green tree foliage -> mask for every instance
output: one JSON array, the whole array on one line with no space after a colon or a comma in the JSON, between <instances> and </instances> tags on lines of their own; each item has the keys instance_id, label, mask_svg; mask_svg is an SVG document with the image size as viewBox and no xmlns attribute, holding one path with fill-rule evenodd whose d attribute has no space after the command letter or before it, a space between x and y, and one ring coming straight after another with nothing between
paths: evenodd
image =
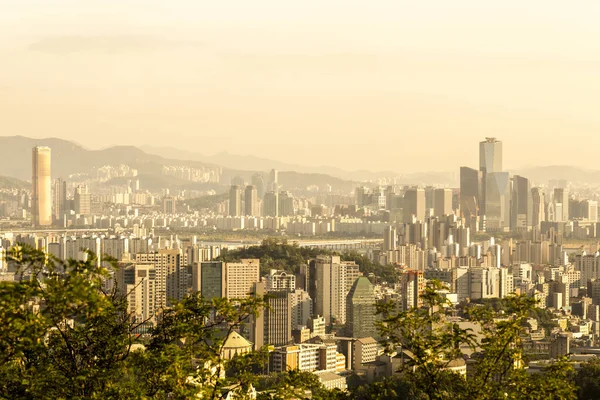
<instances>
[{"instance_id":1,"label":"green tree foliage","mask_svg":"<svg viewBox=\"0 0 600 400\"><path fill-rule=\"evenodd\" d=\"M383 265L372 261L366 256L355 251L343 252L341 256L343 261L353 261L360 266L360 271L367 276L373 274L379 282L384 282L393 283L398 281L400 274L399 270L394 265Z\"/></svg>"},{"instance_id":2,"label":"green tree foliage","mask_svg":"<svg viewBox=\"0 0 600 400\"><path fill-rule=\"evenodd\" d=\"M309 259L314 258L320 255L333 254L329 251L324 249L317 249L305 247L301 247L296 243L289 244L287 240L282 240L275 238L267 238L258 246L251 246L230 251L224 250L218 260L229 262L238 261L241 259L252 258L260 259L261 275L267 274L270 269L279 269L294 273L298 273L300 269L300 265L306 264Z\"/></svg>"},{"instance_id":3,"label":"green tree foliage","mask_svg":"<svg viewBox=\"0 0 600 400\"><path fill-rule=\"evenodd\" d=\"M600 399L600 359L595 358L582 364L575 376L575 381L578 387L578 398L582 400L587 400Z\"/></svg>"},{"instance_id":4,"label":"green tree foliage","mask_svg":"<svg viewBox=\"0 0 600 400\"><path fill-rule=\"evenodd\" d=\"M218 260L229 262L237 261L247 258L256 258L260 259L261 269L261 275L267 274L270 269L278 269L287 271L293 273L298 273L301 265L305 264L311 259L321 255L340 255L342 261L354 261L359 265L360 269L365 275L374 274L377 280L384 282L396 282L400 274L394 266L385 266L372 261L366 256L354 251L345 252L340 254L324 249L301 247L295 242L290 244L286 239L281 240L276 238L267 238L258 246L251 246L230 251L224 250Z\"/></svg>"},{"instance_id":5,"label":"green tree foliage","mask_svg":"<svg viewBox=\"0 0 600 400\"><path fill-rule=\"evenodd\" d=\"M163 311L151 335L140 337L135 333L138 326L127 312L126 299L115 290L108 291L103 288L112 267L98 266L96 257L90 253L87 261L61 260L32 249L17 248L9 255L10 263L18 268L21 280L14 282L0 282L0 377L0 398L9 399L31 398L74 399L187 399L199 396L205 399L221 399L228 391L238 389L242 399L251 384L257 384L259 375L266 364L266 352L253 352L226 361L222 351L225 340L231 332L245 329L249 319L265 306L263 298L251 298L232 301L220 298L209 300L193 294ZM323 390L321 386L311 382L311 389ZM279 391L276 380L270 390ZM232 375L222 375L228 369Z\"/></svg>"},{"instance_id":6,"label":"green tree foliage","mask_svg":"<svg viewBox=\"0 0 600 400\"><path fill-rule=\"evenodd\" d=\"M548 374L529 374L523 369L522 352L520 337L524 332L525 322L536 304L534 299L523 296L511 296L502 300L504 314L495 311L491 306L473 305L467 310L467 317L481 328L479 341L473 331L446 319L444 311L449 305L437 291L442 288L440 282L430 281L422 294L423 307L417 307L401 312L395 312L395 305L390 303L380 306L379 312L384 315L379 327L388 351L401 351L407 356L402 371L428 399L495 399L504 398L519 399L524 398L575 399L575 391L573 383L567 379L571 371L567 363L560 362L547 366ZM448 370L452 360L462 360L464 348L474 350L472 372L467 380Z\"/></svg>"}]
</instances>

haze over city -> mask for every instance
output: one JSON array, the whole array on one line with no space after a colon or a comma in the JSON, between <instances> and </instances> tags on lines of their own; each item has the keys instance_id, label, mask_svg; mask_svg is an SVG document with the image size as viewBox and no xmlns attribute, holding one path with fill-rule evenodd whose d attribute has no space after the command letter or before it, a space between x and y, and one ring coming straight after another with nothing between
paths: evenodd
<instances>
[{"instance_id":1,"label":"haze over city","mask_svg":"<svg viewBox=\"0 0 600 400\"><path fill-rule=\"evenodd\" d=\"M0 79L0 134L63 138L94 149L116 144L171 146L208 155L227 150L231 154L247 154L304 165L330 165L342 168L408 172L434 170L456 171L460 164L476 164L475 151L463 152L485 136L501 136L507 148L505 165L509 170L527 165L571 165L593 169L597 146L600 49L600 3L582 0L573 8L561 1L447 2L377 1L365 8L363 2L326 0L297 2L265 1L138 1L4 0L0 21L2 72ZM457 151L464 155L464 161L456 160Z\"/></svg>"},{"instance_id":2,"label":"haze over city","mask_svg":"<svg viewBox=\"0 0 600 400\"><path fill-rule=\"evenodd\" d=\"M494 1L222 0L3 0L0 9L0 296L0 399L425 400L600 400L600 169L597 165L600 79L600 1Z\"/></svg>"}]
</instances>

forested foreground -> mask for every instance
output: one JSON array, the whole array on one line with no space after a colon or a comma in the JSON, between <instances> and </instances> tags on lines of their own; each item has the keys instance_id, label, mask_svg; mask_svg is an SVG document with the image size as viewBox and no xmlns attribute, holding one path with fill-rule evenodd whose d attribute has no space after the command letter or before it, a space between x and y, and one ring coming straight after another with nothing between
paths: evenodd
<instances>
[{"instance_id":1,"label":"forested foreground","mask_svg":"<svg viewBox=\"0 0 600 400\"><path fill-rule=\"evenodd\" d=\"M447 369L449 361L459 358L464 347L477 347L472 334L451 323L444 322L443 300L437 295L435 283L429 286L423 295L424 307L399 314L393 304L380 307L381 319L380 329L386 340L384 344L388 350L395 351L400 347L414 355L395 376L369 385L357 377L349 377L349 392L330 391L323 388L315 374L292 371L279 374L267 373L267 351L255 352L226 361L221 351L228 332L239 329L266 304L263 299L251 298L233 302L226 299L205 300L196 292L163 311L150 335L136 335L138 326L146 321L135 321L127 314L126 299L116 290L105 290L103 284L115 266L98 267L92 254L87 261L59 260L34 250L21 248L10 252L9 259L24 278L18 282L0 281L0 397L7 399L212 399L249 397L254 387L259 399L313 398L318 399L571 399L600 399L600 365L597 361L584 365L577 373L563 360L550 365L545 374L528 374L520 365L521 357L518 341L523 321L534 306L529 299L518 297L508 298L502 312L511 317L498 320L492 307L473 307L472 318L482 323L484 337L472 377L467 380Z\"/></svg>"}]
</instances>

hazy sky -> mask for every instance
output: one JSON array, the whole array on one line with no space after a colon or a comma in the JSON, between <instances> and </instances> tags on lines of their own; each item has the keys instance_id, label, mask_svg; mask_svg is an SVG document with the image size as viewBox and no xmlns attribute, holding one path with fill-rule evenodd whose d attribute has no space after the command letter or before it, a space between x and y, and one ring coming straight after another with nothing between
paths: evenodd
<instances>
[{"instance_id":1,"label":"hazy sky","mask_svg":"<svg viewBox=\"0 0 600 400\"><path fill-rule=\"evenodd\" d=\"M460 164L477 167L478 141L493 135L504 141L505 166L568 164L597 169L600 123L600 1L528 0L479 1L323 0L0 0L0 134L65 138L94 149L114 144L167 145L209 154L224 150L302 164L403 171L456 170Z\"/></svg>"}]
</instances>

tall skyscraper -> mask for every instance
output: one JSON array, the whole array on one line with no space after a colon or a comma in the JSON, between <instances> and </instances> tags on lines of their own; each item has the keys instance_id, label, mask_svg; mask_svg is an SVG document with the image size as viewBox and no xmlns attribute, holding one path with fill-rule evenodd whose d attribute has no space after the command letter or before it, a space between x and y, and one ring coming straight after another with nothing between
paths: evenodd
<instances>
[{"instance_id":1,"label":"tall skyscraper","mask_svg":"<svg viewBox=\"0 0 600 400\"><path fill-rule=\"evenodd\" d=\"M434 212L434 216L441 216L448 215L452 214L452 189L441 189L435 189L433 198Z\"/></svg>"},{"instance_id":2,"label":"tall skyscraper","mask_svg":"<svg viewBox=\"0 0 600 400\"><path fill-rule=\"evenodd\" d=\"M374 290L372 285L368 278L363 276L356 279L347 296L346 305L347 309L346 314L346 332L349 337L359 338L370 337L377 337L377 329L375 325L375 316L376 310Z\"/></svg>"},{"instance_id":3,"label":"tall skyscraper","mask_svg":"<svg viewBox=\"0 0 600 400\"><path fill-rule=\"evenodd\" d=\"M479 161L480 159L480 169L483 173L487 173L502 172L502 142L493 137L489 137L484 141L480 142Z\"/></svg>"},{"instance_id":4,"label":"tall skyscraper","mask_svg":"<svg viewBox=\"0 0 600 400\"><path fill-rule=\"evenodd\" d=\"M52 224L52 193L51 170L51 149L47 147L38 146L33 148L32 153L32 222L34 226L48 226Z\"/></svg>"},{"instance_id":5,"label":"tall skyscraper","mask_svg":"<svg viewBox=\"0 0 600 400\"><path fill-rule=\"evenodd\" d=\"M242 211L241 206L241 195L242 191L240 187L236 185L232 185L230 189L229 198L229 215L234 217L236 216L240 216Z\"/></svg>"},{"instance_id":6,"label":"tall skyscraper","mask_svg":"<svg viewBox=\"0 0 600 400\"><path fill-rule=\"evenodd\" d=\"M486 198L487 194L487 173L493 173L502 172L502 143L495 138L491 137L487 137L485 141L480 142L479 157L479 163L480 167L479 169L482 173L483 188L481 192L482 197L480 200L480 215L487 215L487 202Z\"/></svg>"},{"instance_id":7,"label":"tall skyscraper","mask_svg":"<svg viewBox=\"0 0 600 400\"><path fill-rule=\"evenodd\" d=\"M275 168L270 171L269 190L272 191L278 192L279 189L278 172Z\"/></svg>"},{"instance_id":8,"label":"tall skyscraper","mask_svg":"<svg viewBox=\"0 0 600 400\"><path fill-rule=\"evenodd\" d=\"M558 222L567 222L570 216L569 213L569 194L568 189L564 188L554 188L554 199L553 199L555 210L555 220Z\"/></svg>"},{"instance_id":9,"label":"tall skyscraper","mask_svg":"<svg viewBox=\"0 0 600 400\"><path fill-rule=\"evenodd\" d=\"M263 201L263 209L264 207L263 215L266 216L276 217L279 216L279 197L278 192L270 191L265 194Z\"/></svg>"},{"instance_id":10,"label":"tall skyscraper","mask_svg":"<svg viewBox=\"0 0 600 400\"><path fill-rule=\"evenodd\" d=\"M67 199L66 190L66 183L63 179L58 179L54 181L53 188L53 199L54 197L53 205L53 213L54 221L58 222L62 220L66 211L66 203Z\"/></svg>"},{"instance_id":11,"label":"tall skyscraper","mask_svg":"<svg viewBox=\"0 0 600 400\"><path fill-rule=\"evenodd\" d=\"M530 183L528 179L518 175L513 176L511 209L511 230L528 230L532 228L533 214L533 201Z\"/></svg>"},{"instance_id":12,"label":"tall skyscraper","mask_svg":"<svg viewBox=\"0 0 600 400\"><path fill-rule=\"evenodd\" d=\"M397 250L397 232L396 228L391 226L388 226L384 228L384 235L383 250L386 251L390 251Z\"/></svg>"},{"instance_id":13,"label":"tall skyscraper","mask_svg":"<svg viewBox=\"0 0 600 400\"><path fill-rule=\"evenodd\" d=\"M510 180L508 172L494 172L485 174L485 199L486 203L485 212L485 222L487 231L507 231L510 227L510 212L511 190Z\"/></svg>"},{"instance_id":14,"label":"tall skyscraper","mask_svg":"<svg viewBox=\"0 0 600 400\"><path fill-rule=\"evenodd\" d=\"M74 197L75 209L75 213L82 215L91 215L91 195L87 186L88 185L79 185L76 189Z\"/></svg>"},{"instance_id":15,"label":"tall skyscraper","mask_svg":"<svg viewBox=\"0 0 600 400\"><path fill-rule=\"evenodd\" d=\"M545 195L542 189L538 187L531 188L532 196L532 227L540 227L541 222L545 220L546 211L545 210Z\"/></svg>"},{"instance_id":16,"label":"tall skyscraper","mask_svg":"<svg viewBox=\"0 0 600 400\"><path fill-rule=\"evenodd\" d=\"M424 189L418 188L410 188L405 191L403 205L403 210L404 222L409 222L414 214L418 221L425 221L425 193Z\"/></svg>"},{"instance_id":17,"label":"tall skyscraper","mask_svg":"<svg viewBox=\"0 0 600 400\"><path fill-rule=\"evenodd\" d=\"M255 186L251 185L247 185L245 189L245 198L244 207L246 216L259 216L258 205L258 192Z\"/></svg>"},{"instance_id":18,"label":"tall skyscraper","mask_svg":"<svg viewBox=\"0 0 600 400\"><path fill-rule=\"evenodd\" d=\"M262 174L258 173L257 173L252 176L251 180L251 184L256 188L257 192L259 198L262 199L265 193L265 183Z\"/></svg>"},{"instance_id":19,"label":"tall skyscraper","mask_svg":"<svg viewBox=\"0 0 600 400\"><path fill-rule=\"evenodd\" d=\"M460 167L460 216L465 219L466 225L475 233L478 229L478 219L480 215L481 193L483 189L482 180L482 172L468 167Z\"/></svg>"}]
</instances>

